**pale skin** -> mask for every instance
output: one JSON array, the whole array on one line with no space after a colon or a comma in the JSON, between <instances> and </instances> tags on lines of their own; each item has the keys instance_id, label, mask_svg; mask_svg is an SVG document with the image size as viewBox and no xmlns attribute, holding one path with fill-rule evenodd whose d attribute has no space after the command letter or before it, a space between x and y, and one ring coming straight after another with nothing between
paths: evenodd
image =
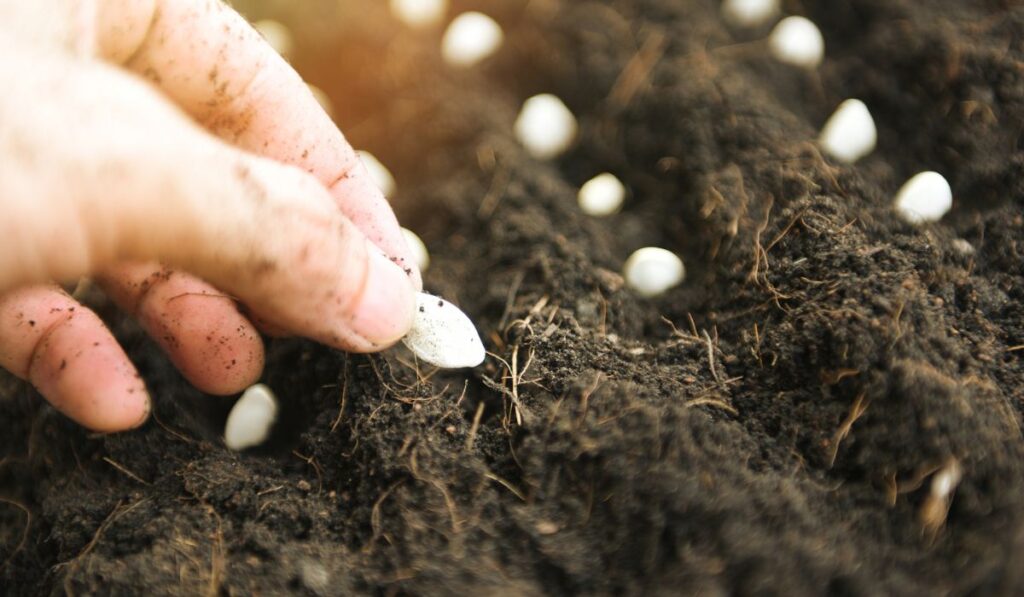
<instances>
[{"instance_id":1,"label":"pale skin","mask_svg":"<svg viewBox=\"0 0 1024 597\"><path fill-rule=\"evenodd\" d=\"M307 337L343 350L368 353L389 347L409 330L421 281L392 211L346 141L296 74L232 9L215 0L0 0L0 80L7 82L0 96L0 366L32 383L58 410L90 429L108 433L133 428L147 420L151 399L130 360L100 319L57 286L90 275L126 312L133 314L190 382L208 394L236 394L260 378L265 352L258 329Z\"/></svg>"}]
</instances>

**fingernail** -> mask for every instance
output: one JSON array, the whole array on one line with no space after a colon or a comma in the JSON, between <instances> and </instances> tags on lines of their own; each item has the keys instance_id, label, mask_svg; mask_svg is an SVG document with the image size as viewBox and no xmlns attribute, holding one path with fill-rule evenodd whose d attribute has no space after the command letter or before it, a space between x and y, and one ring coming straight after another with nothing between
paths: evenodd
<instances>
[{"instance_id":1,"label":"fingernail","mask_svg":"<svg viewBox=\"0 0 1024 597\"><path fill-rule=\"evenodd\" d=\"M140 427L147 422L152 411L152 399L145 387L144 383L140 382L141 388L144 398L144 404L137 421L125 430L134 429Z\"/></svg>"},{"instance_id":2,"label":"fingernail","mask_svg":"<svg viewBox=\"0 0 1024 597\"><path fill-rule=\"evenodd\" d=\"M377 350L385 348L396 342L407 333L413 322L415 307L415 296L412 282L405 271L382 254L379 248L367 240L367 250L370 255L366 283L361 301L353 316L352 322L353 330L371 344L370 350Z\"/></svg>"}]
</instances>

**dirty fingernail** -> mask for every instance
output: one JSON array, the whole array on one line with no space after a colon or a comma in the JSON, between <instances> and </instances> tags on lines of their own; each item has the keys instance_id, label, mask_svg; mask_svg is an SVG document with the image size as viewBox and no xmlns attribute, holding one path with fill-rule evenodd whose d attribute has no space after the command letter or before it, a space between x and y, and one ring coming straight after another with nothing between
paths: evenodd
<instances>
[{"instance_id":1,"label":"dirty fingernail","mask_svg":"<svg viewBox=\"0 0 1024 597\"><path fill-rule=\"evenodd\" d=\"M407 273L381 253L380 249L368 241L367 248L369 255L367 278L362 296L352 315L353 330L374 346L366 347L370 350L377 350L385 348L396 342L406 334L412 325L415 308L415 295L413 285Z\"/></svg>"}]
</instances>

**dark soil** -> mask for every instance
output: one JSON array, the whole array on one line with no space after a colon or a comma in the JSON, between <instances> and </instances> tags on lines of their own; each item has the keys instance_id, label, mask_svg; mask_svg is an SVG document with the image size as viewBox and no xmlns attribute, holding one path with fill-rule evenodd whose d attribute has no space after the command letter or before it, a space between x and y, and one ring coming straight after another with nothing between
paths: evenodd
<instances>
[{"instance_id":1,"label":"dark soil","mask_svg":"<svg viewBox=\"0 0 1024 597\"><path fill-rule=\"evenodd\" d=\"M1024 593L1024 163L1024 12L1013 0L790 0L786 9L818 22L827 40L827 60L816 75L777 64L765 55L762 32L731 32L718 18L718 0L502 0L454 3L457 10L481 6L504 25L508 37L500 54L477 69L456 73L439 63L438 32L409 33L390 20L380 0L290 3L282 0L249 14L275 16L302 32L296 67L335 99L338 121L354 144L377 154L397 175L396 210L433 250L426 287L459 303L474 319L495 356L471 372L433 372L398 349L377 356L349 356L298 340L272 341L266 377L291 409L269 449L239 455L226 450L218 437L230 402L202 396L189 387L132 324L99 303L143 373L156 400L155 417L139 432L93 437L62 418L23 385L8 383L0 407L0 575L7 594L80 594L605 593L986 595ZM559 94L581 118L582 140L565 158L545 164L527 157L511 137L511 124L523 99L542 90ZM865 100L879 125L879 148L855 167L841 167L821 157L812 140L828 113L848 96ZM683 254L689 270L686 284L653 301L637 298L616 274L632 249L660 245ZM915 228L895 218L890 200L904 179L921 170L940 170L954 186L955 208L941 223ZM608 219L587 219L574 205L577 185L605 169L616 173L632 191L623 213ZM964 473L948 504L931 496L933 480L958 468Z\"/></svg>"}]
</instances>

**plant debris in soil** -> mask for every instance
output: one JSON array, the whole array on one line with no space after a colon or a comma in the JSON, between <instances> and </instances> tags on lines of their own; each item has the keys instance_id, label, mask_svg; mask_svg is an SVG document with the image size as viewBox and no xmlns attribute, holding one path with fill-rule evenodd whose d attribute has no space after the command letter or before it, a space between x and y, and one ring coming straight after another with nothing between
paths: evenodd
<instances>
[{"instance_id":1,"label":"plant debris in soil","mask_svg":"<svg viewBox=\"0 0 1024 597\"><path fill-rule=\"evenodd\" d=\"M100 299L93 302L121 338L155 398L154 417L142 430L108 436L90 435L52 411L25 385L7 379L0 396L0 580L7 594L181 594L508 593L893 594L1013 594L1024 582L1024 441L1020 430L1024 373L1024 9L1007 0L808 0L783 2L787 13L808 16L825 34L826 61L814 72L779 64L768 57L762 32L729 29L715 0L454 0L452 13L481 9L501 24L507 38L499 53L470 70L443 66L437 30L410 32L392 19L382 1L238 3L254 17L274 17L301 34L293 62L303 75L334 98L336 119L355 146L373 151L396 175L395 210L432 248L426 289L452 300L472 317L493 356L473 371L435 371L399 348L376 356L347 355L301 340L271 340L264 379L282 398L281 418L267 447L237 455L219 439L231 401L202 396L183 381L150 340ZM554 92L572 109L581 124L578 144L556 161L535 161L513 140L512 125L524 98ZM878 126L878 148L853 167L823 158L813 140L835 107L852 96L866 102ZM624 287L619 271L630 252L652 244L684 256L688 281L658 297L646 300ZM954 210L940 222L916 227L898 220L892 197L905 180L924 169L942 172L954 190ZM621 213L599 220L581 214L575 200L578 185L607 170L631 189Z\"/></svg>"}]
</instances>

